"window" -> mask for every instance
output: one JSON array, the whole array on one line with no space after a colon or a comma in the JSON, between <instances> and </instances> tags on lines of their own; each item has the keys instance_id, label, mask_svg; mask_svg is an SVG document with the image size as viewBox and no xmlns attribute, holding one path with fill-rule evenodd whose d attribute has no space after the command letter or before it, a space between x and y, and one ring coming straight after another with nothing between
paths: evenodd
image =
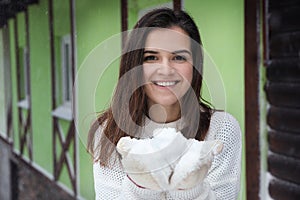
<instances>
[{"instance_id":1,"label":"window","mask_svg":"<svg viewBox=\"0 0 300 200\"><path fill-rule=\"evenodd\" d=\"M58 118L67 120L69 121L73 119L71 106L73 94L72 92L73 88L72 68L71 57L71 40L70 35L66 35L60 38L60 48L56 50L59 51L58 59L58 61L60 57L60 61L56 68L56 80L57 78L55 85L57 93L56 96L57 97L56 102L58 103L58 107L52 112L52 115Z\"/></svg>"},{"instance_id":2,"label":"window","mask_svg":"<svg viewBox=\"0 0 300 200\"><path fill-rule=\"evenodd\" d=\"M62 82L62 101L64 105L70 106L72 98L72 83L73 83L72 79L72 75L71 56L71 44L70 35L69 35L62 37L61 46L61 58Z\"/></svg>"},{"instance_id":3,"label":"window","mask_svg":"<svg viewBox=\"0 0 300 200\"><path fill-rule=\"evenodd\" d=\"M22 46L19 50L20 70L20 80L17 81L20 81L20 89L21 99L18 103L18 106L24 109L29 109L29 102L30 90L29 85L30 87L29 78L29 65L28 67L29 62L28 51L27 47L22 48Z\"/></svg>"}]
</instances>

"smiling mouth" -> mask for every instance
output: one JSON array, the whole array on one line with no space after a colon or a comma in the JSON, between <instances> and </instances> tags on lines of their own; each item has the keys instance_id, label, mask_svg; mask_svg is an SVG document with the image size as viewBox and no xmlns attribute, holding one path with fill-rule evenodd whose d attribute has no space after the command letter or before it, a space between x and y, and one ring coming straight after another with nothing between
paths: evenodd
<instances>
[{"instance_id":1,"label":"smiling mouth","mask_svg":"<svg viewBox=\"0 0 300 200\"><path fill-rule=\"evenodd\" d=\"M164 87L168 87L176 85L179 81L152 81L152 83L158 86Z\"/></svg>"}]
</instances>

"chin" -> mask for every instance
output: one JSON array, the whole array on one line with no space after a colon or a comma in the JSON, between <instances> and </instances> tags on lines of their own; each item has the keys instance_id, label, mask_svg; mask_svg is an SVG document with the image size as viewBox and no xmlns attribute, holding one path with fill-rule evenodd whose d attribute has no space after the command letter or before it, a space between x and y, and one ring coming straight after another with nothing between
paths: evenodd
<instances>
[{"instance_id":1,"label":"chin","mask_svg":"<svg viewBox=\"0 0 300 200\"><path fill-rule=\"evenodd\" d=\"M159 101L155 104L158 104L165 107L169 107L178 106L179 104L180 103L176 100L177 101Z\"/></svg>"}]
</instances>

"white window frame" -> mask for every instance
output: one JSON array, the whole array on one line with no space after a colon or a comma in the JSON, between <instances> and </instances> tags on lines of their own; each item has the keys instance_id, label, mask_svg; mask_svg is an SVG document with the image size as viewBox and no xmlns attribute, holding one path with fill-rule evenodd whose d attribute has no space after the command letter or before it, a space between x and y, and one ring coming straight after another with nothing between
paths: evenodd
<instances>
[{"instance_id":1,"label":"white window frame","mask_svg":"<svg viewBox=\"0 0 300 200\"><path fill-rule=\"evenodd\" d=\"M72 111L73 85L72 67L71 60L71 39L70 34L66 35L61 38L61 45L60 49L61 57L61 62L60 69L56 69L61 71L61 85L56 85L56 87L61 87L62 95L62 104L57 107L52 113L53 116L70 121L73 119ZM59 83L59 81L56 82Z\"/></svg>"},{"instance_id":2,"label":"white window frame","mask_svg":"<svg viewBox=\"0 0 300 200\"><path fill-rule=\"evenodd\" d=\"M26 45L23 49L22 54L23 52L23 68L24 84L24 88L19 88L24 90L25 95L24 99L23 99L18 102L18 106L21 108L26 109L28 110L30 105L29 104L29 80L29 65L28 67L29 61L28 63L29 59L28 49Z\"/></svg>"},{"instance_id":3,"label":"white window frame","mask_svg":"<svg viewBox=\"0 0 300 200\"><path fill-rule=\"evenodd\" d=\"M64 105L68 105L71 106L72 96L73 96L72 91L72 83L73 85L72 76L71 56L71 40L70 35L66 35L62 37L61 44L61 60L62 80L62 101Z\"/></svg>"}]
</instances>

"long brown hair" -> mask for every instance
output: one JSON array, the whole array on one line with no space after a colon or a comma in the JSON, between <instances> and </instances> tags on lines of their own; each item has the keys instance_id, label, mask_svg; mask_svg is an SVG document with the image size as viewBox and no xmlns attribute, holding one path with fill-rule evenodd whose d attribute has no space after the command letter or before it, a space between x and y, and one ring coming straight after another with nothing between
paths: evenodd
<instances>
[{"instance_id":1,"label":"long brown hair","mask_svg":"<svg viewBox=\"0 0 300 200\"><path fill-rule=\"evenodd\" d=\"M160 8L152 11L143 16L137 23L130 35L124 48L120 63L119 78L110 107L102 113L92 125L89 131L88 142L88 150L94 157L94 161L100 161L101 165L107 166L117 143L121 137L130 135L135 137L139 137L138 133L140 132L139 127L143 125L145 116L148 112L147 103L147 98L143 86L143 73L142 68L137 66L142 66L143 62L144 45L149 32L156 28L169 28L173 26L177 26L184 30L191 39L191 47L193 58L193 77L191 87L182 98L181 106L183 107L181 115L188 123L186 127L182 131L185 136L189 138L192 137L202 141L205 137L209 127L212 110L206 101L202 99L200 94L202 85L202 77L203 53L201 48L202 44L197 26L191 17L185 11L176 11L166 8ZM100 125L103 127L100 142L95 134ZM124 86L124 81L120 81L125 76L131 81ZM196 104L191 105L191 99L196 99ZM130 73L135 69L135 73Z\"/></svg>"}]
</instances>

